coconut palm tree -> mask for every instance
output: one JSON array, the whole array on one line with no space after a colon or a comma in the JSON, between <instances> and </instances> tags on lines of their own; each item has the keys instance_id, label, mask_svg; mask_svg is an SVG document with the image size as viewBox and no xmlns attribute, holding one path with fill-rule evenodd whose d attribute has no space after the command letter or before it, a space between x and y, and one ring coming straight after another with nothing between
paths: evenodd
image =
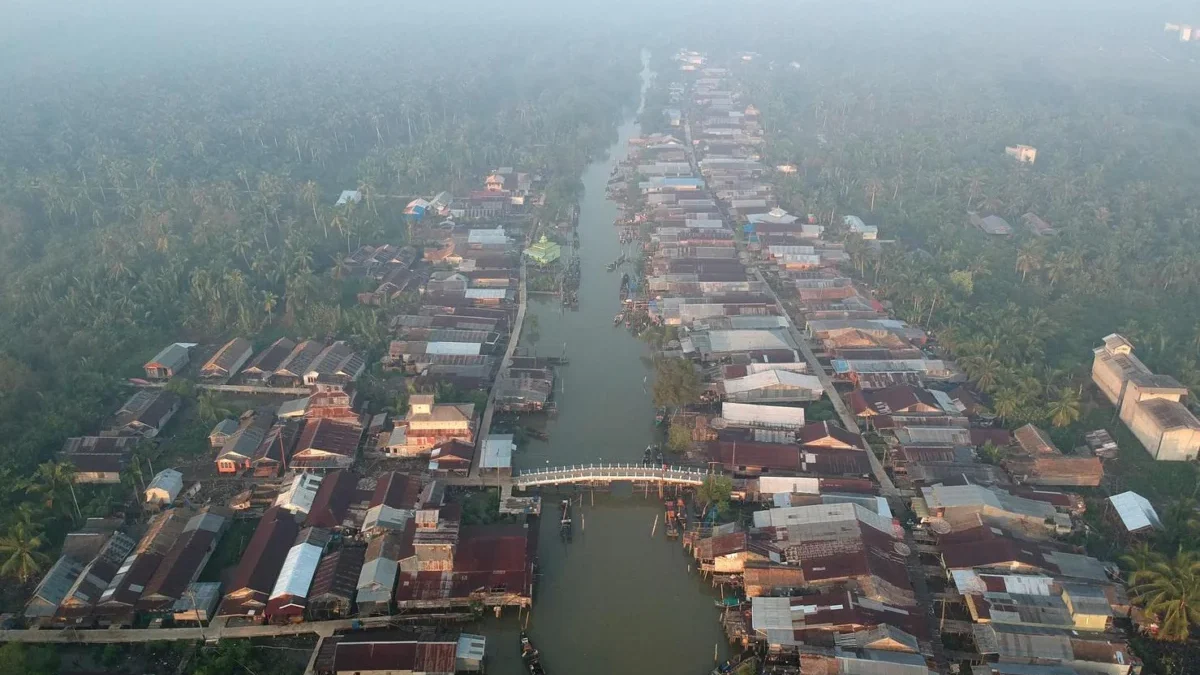
<instances>
[{"instance_id":1,"label":"coconut palm tree","mask_svg":"<svg viewBox=\"0 0 1200 675\"><path fill-rule=\"evenodd\" d=\"M1189 638L1193 627L1200 622L1200 558L1193 552L1178 552L1173 559L1157 561L1133 574L1130 589L1134 601L1157 619L1159 626L1158 638L1170 641L1184 641Z\"/></svg>"},{"instance_id":2,"label":"coconut palm tree","mask_svg":"<svg viewBox=\"0 0 1200 675\"><path fill-rule=\"evenodd\" d=\"M49 561L48 557L40 551L44 544L41 537L35 534L23 523L18 522L9 528L5 536L0 537L0 553L6 557L0 568L0 575L17 579L24 584L40 572Z\"/></svg>"},{"instance_id":3,"label":"coconut palm tree","mask_svg":"<svg viewBox=\"0 0 1200 675\"><path fill-rule=\"evenodd\" d=\"M1076 390L1070 387L1064 387L1057 390L1057 396L1048 403L1047 412L1053 425L1058 428L1068 426L1079 419L1081 412L1081 403L1080 398Z\"/></svg>"},{"instance_id":4,"label":"coconut palm tree","mask_svg":"<svg viewBox=\"0 0 1200 675\"><path fill-rule=\"evenodd\" d=\"M232 412L223 404L215 392L208 390L204 390L199 395L197 399L198 412L202 420L210 422L232 416Z\"/></svg>"},{"instance_id":5,"label":"coconut palm tree","mask_svg":"<svg viewBox=\"0 0 1200 675\"><path fill-rule=\"evenodd\" d=\"M45 462L39 466L35 475L33 485L38 492L45 496L46 508L69 515L73 512L71 506L74 502L73 485L75 478L74 468L68 463L62 462ZM78 507L76 503L74 513L78 516Z\"/></svg>"}]
</instances>

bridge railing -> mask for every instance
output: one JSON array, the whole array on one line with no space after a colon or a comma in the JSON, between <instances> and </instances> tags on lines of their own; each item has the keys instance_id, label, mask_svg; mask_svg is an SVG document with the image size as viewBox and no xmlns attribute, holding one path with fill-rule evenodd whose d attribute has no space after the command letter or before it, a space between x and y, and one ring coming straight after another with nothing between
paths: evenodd
<instances>
[{"instance_id":1,"label":"bridge railing","mask_svg":"<svg viewBox=\"0 0 1200 675\"><path fill-rule=\"evenodd\" d=\"M515 474L512 481L517 484L556 481L568 481L572 479L585 480L590 478L637 479L656 479L701 481L709 474L708 470L687 467L669 466L665 467L635 463L624 463L602 464L591 463L565 466L543 468Z\"/></svg>"}]
</instances>

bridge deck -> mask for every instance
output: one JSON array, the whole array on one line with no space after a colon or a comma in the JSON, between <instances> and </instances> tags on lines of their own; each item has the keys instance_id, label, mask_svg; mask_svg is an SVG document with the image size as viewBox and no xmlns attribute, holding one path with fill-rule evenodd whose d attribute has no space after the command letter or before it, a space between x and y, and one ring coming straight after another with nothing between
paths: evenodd
<instances>
[{"instance_id":1,"label":"bridge deck","mask_svg":"<svg viewBox=\"0 0 1200 675\"><path fill-rule=\"evenodd\" d=\"M519 488L568 483L607 482L619 481L642 482L661 482L678 484L701 485L710 473L701 469L678 467L649 466L641 464L590 464L565 467L557 467L521 473L512 478L513 486Z\"/></svg>"}]
</instances>

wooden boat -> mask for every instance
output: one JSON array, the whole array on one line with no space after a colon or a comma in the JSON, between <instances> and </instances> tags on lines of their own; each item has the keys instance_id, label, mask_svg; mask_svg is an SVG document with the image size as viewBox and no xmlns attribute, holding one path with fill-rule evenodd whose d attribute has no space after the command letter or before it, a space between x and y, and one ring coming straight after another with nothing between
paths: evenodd
<instances>
[{"instance_id":1,"label":"wooden boat","mask_svg":"<svg viewBox=\"0 0 1200 675\"><path fill-rule=\"evenodd\" d=\"M526 633L522 631L520 639L522 654L522 659L530 675L545 675L545 671L540 662L540 652L533 646Z\"/></svg>"},{"instance_id":2,"label":"wooden boat","mask_svg":"<svg viewBox=\"0 0 1200 675\"><path fill-rule=\"evenodd\" d=\"M614 327L615 326L619 325L622 320L623 320L624 316L623 312L615 315L613 322Z\"/></svg>"},{"instance_id":3,"label":"wooden boat","mask_svg":"<svg viewBox=\"0 0 1200 675\"><path fill-rule=\"evenodd\" d=\"M564 499L561 503L562 510L560 524L560 537L565 541L571 541L573 537L573 523L570 511L570 499Z\"/></svg>"},{"instance_id":4,"label":"wooden boat","mask_svg":"<svg viewBox=\"0 0 1200 675\"><path fill-rule=\"evenodd\" d=\"M549 440L549 435L544 431L529 426L525 426L521 428L527 435L533 438L544 441Z\"/></svg>"}]
</instances>

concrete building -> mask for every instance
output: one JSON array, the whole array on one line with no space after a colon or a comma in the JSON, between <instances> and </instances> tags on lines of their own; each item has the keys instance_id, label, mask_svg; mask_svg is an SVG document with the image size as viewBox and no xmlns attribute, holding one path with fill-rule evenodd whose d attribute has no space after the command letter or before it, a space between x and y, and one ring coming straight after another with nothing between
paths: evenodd
<instances>
[{"instance_id":1,"label":"concrete building","mask_svg":"<svg viewBox=\"0 0 1200 675\"><path fill-rule=\"evenodd\" d=\"M1183 461L1195 459L1200 453L1200 420L1183 404L1189 390L1169 375L1155 374L1133 354L1133 344L1119 334L1110 334L1104 338L1104 344L1094 349L1092 379L1100 390L1119 409L1119 416L1151 456L1158 460Z\"/></svg>"}]
</instances>

